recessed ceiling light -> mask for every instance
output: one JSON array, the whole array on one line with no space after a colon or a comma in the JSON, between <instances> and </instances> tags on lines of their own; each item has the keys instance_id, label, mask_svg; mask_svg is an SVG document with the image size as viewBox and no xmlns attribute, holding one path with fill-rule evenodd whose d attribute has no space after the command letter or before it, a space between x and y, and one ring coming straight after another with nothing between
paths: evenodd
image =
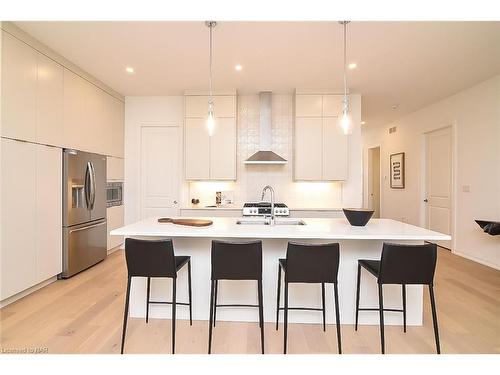
<instances>
[{"instance_id":1,"label":"recessed ceiling light","mask_svg":"<svg viewBox=\"0 0 500 375\"><path fill-rule=\"evenodd\" d=\"M235 66L235 70L237 71L241 71L243 69L242 65L238 64L236 65Z\"/></svg>"},{"instance_id":2,"label":"recessed ceiling light","mask_svg":"<svg viewBox=\"0 0 500 375\"><path fill-rule=\"evenodd\" d=\"M357 67L357 63L353 62L354 63L350 63L348 66L349 70L350 68L351 70L356 68Z\"/></svg>"},{"instance_id":3,"label":"recessed ceiling light","mask_svg":"<svg viewBox=\"0 0 500 375\"><path fill-rule=\"evenodd\" d=\"M127 73L134 73L134 68L132 67L126 67L126 69L125 69Z\"/></svg>"},{"instance_id":4,"label":"recessed ceiling light","mask_svg":"<svg viewBox=\"0 0 500 375\"><path fill-rule=\"evenodd\" d=\"M361 121L361 125L365 125L366 123L366 121Z\"/></svg>"},{"instance_id":5,"label":"recessed ceiling light","mask_svg":"<svg viewBox=\"0 0 500 375\"><path fill-rule=\"evenodd\" d=\"M399 104L395 104L394 105L393 104L391 108L393 109L391 110L395 110L399 108Z\"/></svg>"}]
</instances>

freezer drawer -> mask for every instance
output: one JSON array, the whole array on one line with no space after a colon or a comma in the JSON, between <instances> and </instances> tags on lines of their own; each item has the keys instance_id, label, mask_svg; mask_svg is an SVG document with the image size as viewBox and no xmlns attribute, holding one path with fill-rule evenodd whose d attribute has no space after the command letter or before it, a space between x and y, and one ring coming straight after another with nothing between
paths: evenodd
<instances>
[{"instance_id":1,"label":"freezer drawer","mask_svg":"<svg viewBox=\"0 0 500 375\"><path fill-rule=\"evenodd\" d=\"M102 220L81 225L63 228L64 243L63 256L63 271L60 277L65 278L70 277L81 271L86 269L106 258L107 252L107 224L106 220Z\"/></svg>"}]
</instances>

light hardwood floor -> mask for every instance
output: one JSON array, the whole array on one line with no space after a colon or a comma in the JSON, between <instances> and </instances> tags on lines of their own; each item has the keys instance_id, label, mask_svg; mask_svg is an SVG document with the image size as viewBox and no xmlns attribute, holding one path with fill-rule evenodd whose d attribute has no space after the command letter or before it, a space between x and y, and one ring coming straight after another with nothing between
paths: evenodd
<instances>
[{"instance_id":1,"label":"light hardwood floor","mask_svg":"<svg viewBox=\"0 0 500 375\"><path fill-rule=\"evenodd\" d=\"M117 251L109 256L105 261L71 279L58 281L0 310L0 351L27 348L47 348L48 353L119 353L126 281L126 270L123 251ZM435 284L442 353L500 353L500 272L456 256L445 250L440 250ZM427 288L424 294L424 325L420 327L409 327L405 335L401 327L391 326L386 327L386 353L435 353L435 347ZM142 319L129 319L125 353L170 353L170 339L171 325L169 320L151 319L147 325ZM253 323L219 322L214 332L213 353L260 353L260 339L258 325ZM290 324L289 329L289 353L337 353L335 326L329 325L325 334L320 325L300 324ZM353 325L342 325L342 337L344 353L379 353L379 326L363 326L355 333ZM208 323L204 321L194 321L192 328L187 321L178 321L176 353L207 353ZM275 331L274 324L268 323L266 327L266 353L282 353L282 324L279 331Z\"/></svg>"}]
</instances>

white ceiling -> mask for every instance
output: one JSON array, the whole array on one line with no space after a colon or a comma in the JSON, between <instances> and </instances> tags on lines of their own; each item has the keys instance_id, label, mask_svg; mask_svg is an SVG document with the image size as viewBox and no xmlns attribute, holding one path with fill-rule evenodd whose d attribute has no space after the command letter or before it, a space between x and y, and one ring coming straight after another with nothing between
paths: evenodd
<instances>
[{"instance_id":1,"label":"white ceiling","mask_svg":"<svg viewBox=\"0 0 500 375\"><path fill-rule=\"evenodd\" d=\"M358 68L348 72L348 81L351 91L361 93L363 118L369 127L385 124L413 111L499 73L500 69L500 22L351 22L348 27L348 62L357 62ZM182 94L185 90L206 90L208 85L208 29L203 22L38 22L14 22L21 28L125 96ZM227 22L219 22L214 31L214 86L216 90L235 89L242 93L252 93L264 90L279 92L293 92L293 88L342 88L342 27L336 22ZM135 67L135 73L131 76L124 71L126 66ZM237 63L243 66L242 72L236 72L234 67ZM395 104L400 105L395 111L391 107Z\"/></svg>"}]
</instances>

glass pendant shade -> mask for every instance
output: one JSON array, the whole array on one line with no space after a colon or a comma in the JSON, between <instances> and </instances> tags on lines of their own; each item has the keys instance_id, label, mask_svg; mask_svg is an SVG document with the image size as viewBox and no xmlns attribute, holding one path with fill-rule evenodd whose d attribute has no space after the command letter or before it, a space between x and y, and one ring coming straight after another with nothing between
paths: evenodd
<instances>
[{"instance_id":1,"label":"glass pendant shade","mask_svg":"<svg viewBox=\"0 0 500 375\"><path fill-rule=\"evenodd\" d=\"M213 112L213 111L210 107L208 114L206 122L206 126L208 131L209 136L212 136L214 131L215 125L215 120Z\"/></svg>"},{"instance_id":2,"label":"glass pendant shade","mask_svg":"<svg viewBox=\"0 0 500 375\"><path fill-rule=\"evenodd\" d=\"M352 120L350 114L348 110L344 110L342 113L340 120L340 126L342 131L344 135L347 135L351 133L352 129Z\"/></svg>"}]
</instances>

